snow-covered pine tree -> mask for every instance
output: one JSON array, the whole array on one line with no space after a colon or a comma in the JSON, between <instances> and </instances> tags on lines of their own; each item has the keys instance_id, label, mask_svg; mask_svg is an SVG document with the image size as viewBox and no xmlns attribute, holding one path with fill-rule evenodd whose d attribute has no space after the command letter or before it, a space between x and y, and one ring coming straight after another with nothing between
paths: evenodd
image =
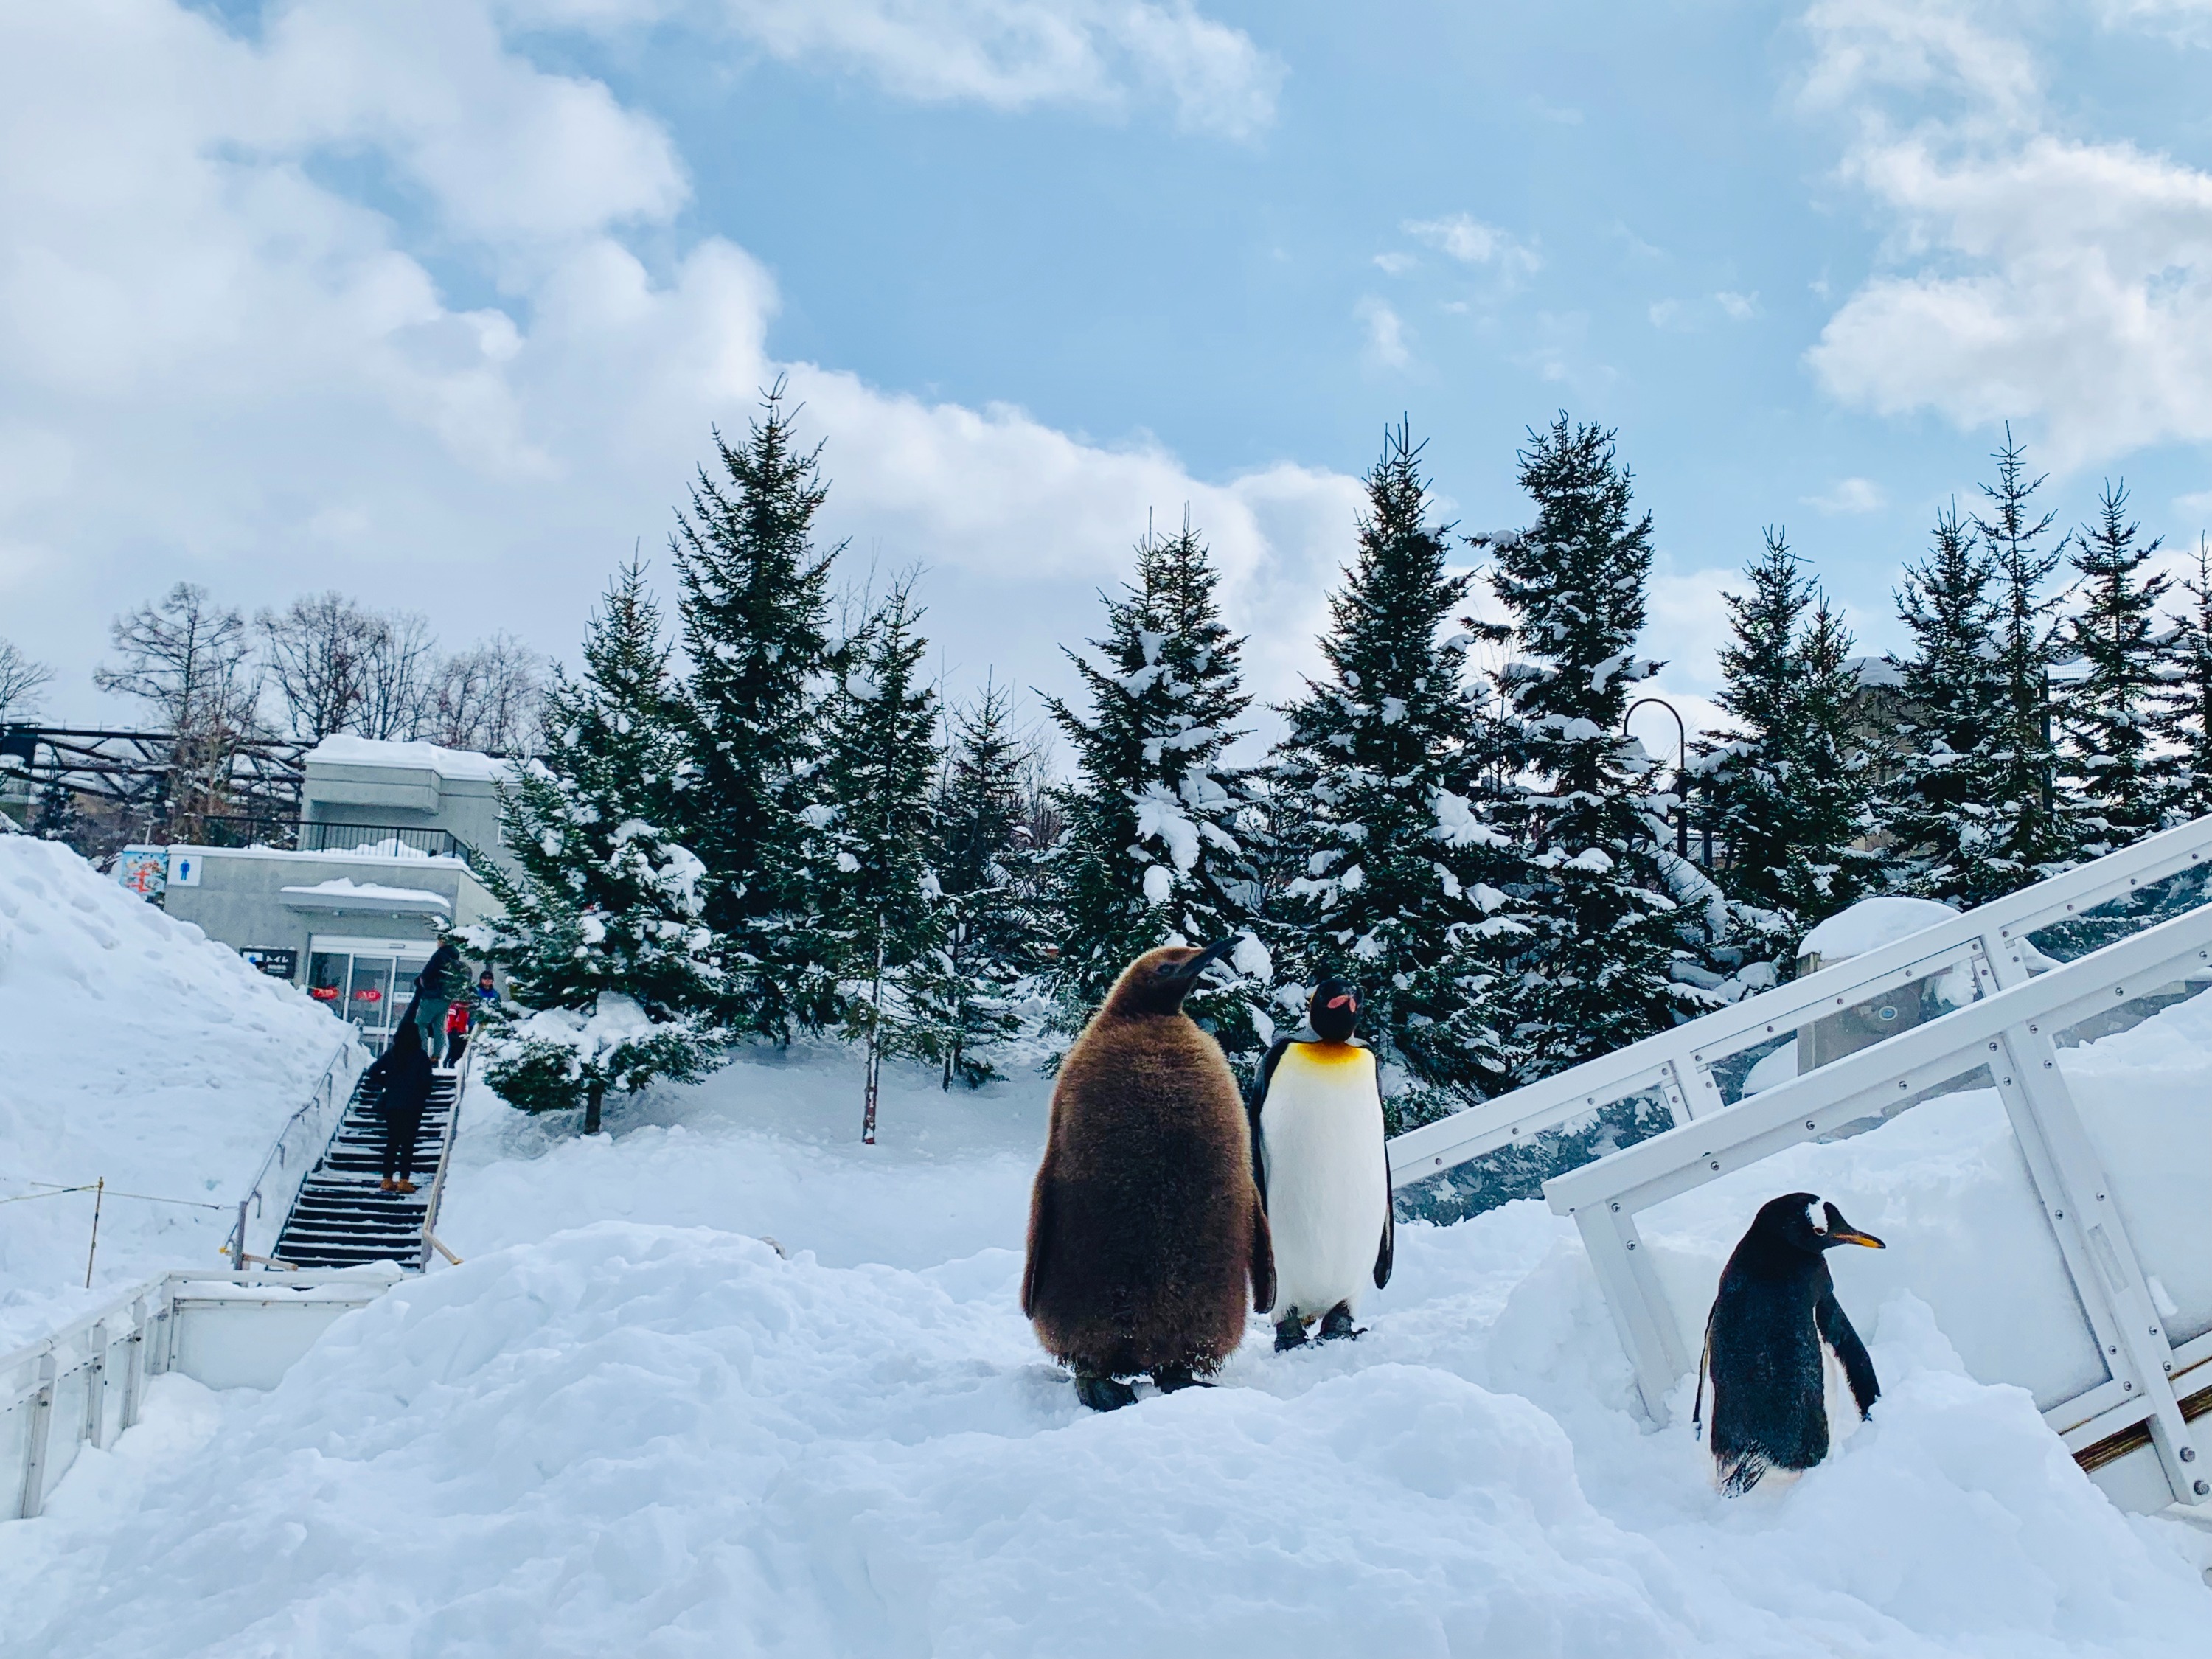
<instances>
[{"instance_id":1,"label":"snow-covered pine tree","mask_svg":"<svg viewBox=\"0 0 2212 1659\"><path fill-rule=\"evenodd\" d=\"M1735 636L1719 656L1723 684L1717 702L1736 722L1733 732L1708 732L1696 766L1710 819L1728 854L1717 879L1730 900L1734 921L1729 946L1745 966L1763 960L1786 975L1805 929L1857 899L1875 880L1875 860L1852 844L1869 830L1869 761L1851 732L1856 680L1850 665L1851 635L1778 531L1767 531L1763 553L1746 568L1748 592L1724 595Z\"/></svg>"},{"instance_id":2,"label":"snow-covered pine tree","mask_svg":"<svg viewBox=\"0 0 2212 1659\"><path fill-rule=\"evenodd\" d=\"M2164 689L2154 714L2154 737L2169 760L2161 820L2165 828L2212 813L2212 541L2200 536L2194 580L2185 578L2179 586L2186 599L2163 642L2160 670Z\"/></svg>"},{"instance_id":3,"label":"snow-covered pine tree","mask_svg":"<svg viewBox=\"0 0 2212 1659\"><path fill-rule=\"evenodd\" d=\"M1363 1031L1380 1053L1393 1131L1428 1121L1507 1086L1517 1067L1503 968L1528 932L1506 890L1518 869L1506 838L1485 819L1483 712L1465 672L1468 635L1444 630L1474 578L1449 570L1450 526L1433 522L1419 447L1401 424L1365 480L1368 502L1342 587L1330 598L1332 626L1320 643L1326 670L1285 712L1291 729L1278 749L1271 787L1284 847L1303 867L1285 885L1270 928L1285 972L1309 985L1334 973L1364 987Z\"/></svg>"},{"instance_id":4,"label":"snow-covered pine tree","mask_svg":"<svg viewBox=\"0 0 2212 1659\"><path fill-rule=\"evenodd\" d=\"M1621 728L1632 691L1661 665L1635 655L1652 554L1650 515L1634 515L1632 472L1618 460L1613 433L1593 424L1574 427L1562 413L1520 453L1520 483L1537 504L1536 521L1524 532L1494 538L1493 590L1511 613L1516 658L1500 672L1500 690L1515 726L1515 774L1525 780L1510 812L1524 853L1526 917L1536 931L1522 955L1516 1035L1523 1079L1533 1080L1663 1030L1709 997L1675 972L1711 977L1698 950L1725 920L1725 904L1710 882L1665 844L1666 826L1650 810L1650 761Z\"/></svg>"},{"instance_id":5,"label":"snow-covered pine tree","mask_svg":"<svg viewBox=\"0 0 2212 1659\"><path fill-rule=\"evenodd\" d=\"M890 1053L937 1058L946 1036L912 995L914 975L929 967L939 931L929 890L936 885L927 860L933 838L932 787L938 767L936 696L919 669L927 648L908 580L902 580L840 652L841 671L824 726L822 801L811 809L821 863L819 939L836 986L841 1024L866 1051L862 1140L875 1141L881 1060Z\"/></svg>"},{"instance_id":6,"label":"snow-covered pine tree","mask_svg":"<svg viewBox=\"0 0 2212 1659\"><path fill-rule=\"evenodd\" d=\"M1088 714L1054 696L1044 702L1073 750L1076 778L1056 793L1066 829L1043 862L1052 924L1060 951L1047 978L1066 1022L1080 1024L1134 956L1167 943L1205 944L1235 933L1245 933L1231 960L1240 983L1194 994L1188 1006L1235 1060L1249 1060L1273 1030L1264 1002L1273 979L1272 961L1252 926L1257 890L1243 843L1246 781L1222 758L1250 701L1241 684L1241 641L1220 622L1209 552L1187 519L1178 534L1139 542L1136 576L1120 599L1108 599L1106 636L1091 642L1098 659L1067 650L1090 694Z\"/></svg>"},{"instance_id":7,"label":"snow-covered pine tree","mask_svg":"<svg viewBox=\"0 0 2212 1659\"><path fill-rule=\"evenodd\" d=\"M1997 483L1981 486L1990 508L1975 525L1992 555L1996 616L1994 633L1997 724L1984 752L1982 799L1990 807L1992 838L1975 850L1978 877L1970 902L1980 902L2032 884L2079 862L2084 835L2078 810L2057 793L2058 759L2052 715L2051 672L2056 658L2055 599L2045 589L2063 559L2068 537L2049 549L2043 544L2056 514L2035 514L2031 499L2045 479L2027 477L2023 449L2013 441L2008 425L2005 441L1993 457L1998 465Z\"/></svg>"},{"instance_id":8,"label":"snow-covered pine tree","mask_svg":"<svg viewBox=\"0 0 2212 1659\"><path fill-rule=\"evenodd\" d=\"M2081 851L2091 857L2120 848L2160 827L2172 767L2153 746L2154 720L2164 693L2158 605L2171 584L2164 574L2144 568L2162 545L2160 538L2139 541L2139 526L2128 520L2125 483L2106 483L2100 500L2098 520L2078 532L2071 562L2081 579L2081 607L2064 623L2063 635L2081 674L2065 690L2061 706L2068 749L2065 763L2089 840Z\"/></svg>"},{"instance_id":9,"label":"snow-covered pine tree","mask_svg":"<svg viewBox=\"0 0 2212 1659\"><path fill-rule=\"evenodd\" d=\"M726 989L706 915L711 888L702 862L667 832L685 747L675 716L659 613L635 561L621 568L589 626L581 679L557 678L545 701L544 754L521 765L502 802L502 836L518 870L486 861L482 874L501 913L453 931L456 946L507 968L509 1003L478 1040L491 1087L512 1103L530 1112L584 1107L586 1133L597 1133L602 1099L611 1088L634 1092L655 1078L691 1079L714 1064L725 1043L715 1014Z\"/></svg>"},{"instance_id":10,"label":"snow-covered pine tree","mask_svg":"<svg viewBox=\"0 0 2212 1659\"><path fill-rule=\"evenodd\" d=\"M1884 854L1893 890L1969 905L1994 896L1983 868L1984 852L1998 833L1984 795L1986 750L2001 726L2002 691L1996 678L1994 562L1952 505L1939 511L1928 556L1907 568L1896 598L1899 617L1914 642L1910 657L1888 659L1900 677L1901 718L1893 732L1890 776L1877 788L1876 819L1890 842Z\"/></svg>"},{"instance_id":11,"label":"snow-covered pine tree","mask_svg":"<svg viewBox=\"0 0 2212 1659\"><path fill-rule=\"evenodd\" d=\"M828 574L839 549L817 550L812 526L828 491L819 475L820 447L799 447L780 380L764 394L763 415L738 448L714 434L723 477L702 470L671 544L682 585L683 641L691 665L681 702L690 746L682 829L714 878L708 911L726 967L726 1024L756 1037L787 1042L795 1027L820 1027L835 1015L835 994L810 927L813 910L807 817L818 759L823 678L828 670Z\"/></svg>"},{"instance_id":12,"label":"snow-covered pine tree","mask_svg":"<svg viewBox=\"0 0 2212 1659\"><path fill-rule=\"evenodd\" d=\"M988 678L974 702L954 712L935 811L934 867L939 931L930 957L917 969L913 994L941 1033L943 1085L948 1090L956 1079L972 1088L996 1075L990 1052L1016 1035L1021 1023L1014 1004L1022 983L1041 968L1042 936L1035 907L1035 858L1029 837L1025 778L1030 748L1014 726L1012 696Z\"/></svg>"}]
</instances>

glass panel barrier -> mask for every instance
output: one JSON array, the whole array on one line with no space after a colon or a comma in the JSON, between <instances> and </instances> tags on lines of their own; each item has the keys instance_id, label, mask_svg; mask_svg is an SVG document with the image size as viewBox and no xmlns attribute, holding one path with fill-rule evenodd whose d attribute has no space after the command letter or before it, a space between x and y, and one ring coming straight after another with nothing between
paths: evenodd
<instances>
[{"instance_id":1,"label":"glass panel barrier","mask_svg":"<svg viewBox=\"0 0 2212 1659\"><path fill-rule=\"evenodd\" d=\"M2212 901L2212 866L2192 866L2156 882L2148 884L2104 904L2048 926L2029 935L2029 942L2046 957L2058 963L2067 963Z\"/></svg>"},{"instance_id":2,"label":"glass panel barrier","mask_svg":"<svg viewBox=\"0 0 2212 1659\"><path fill-rule=\"evenodd\" d=\"M1399 1218L1449 1224L1520 1199L1540 1199L1543 1181L1673 1127L1673 1120L1662 1098L1656 1091L1614 1100L1524 1139L1401 1188L1394 1200Z\"/></svg>"},{"instance_id":3,"label":"glass panel barrier","mask_svg":"<svg viewBox=\"0 0 2212 1659\"><path fill-rule=\"evenodd\" d=\"M2142 1267L2169 1340L2178 1344L2212 1330L2212 1248L2207 1248L2204 1186L2212 1171L2212 1118L2203 1056L2212 1038L2212 975L2159 986L2058 1034L2060 1065L2108 1182L2123 1225Z\"/></svg>"},{"instance_id":4,"label":"glass panel barrier","mask_svg":"<svg viewBox=\"0 0 2212 1659\"><path fill-rule=\"evenodd\" d=\"M1898 1106L1871 1114L1822 1139L1797 1146L1640 1212L1637 1225L1670 1304L1686 1353L1701 1352L1705 1325L1723 1267L1763 1203L1800 1190L1835 1203L1851 1224L1886 1241L1886 1251L1844 1247L1827 1253L1840 1301L1863 1339L1873 1341L1885 1304L1907 1292L1924 1301L1970 1372L1984 1382L2024 1385L2046 1409L2103 1382L2109 1375L2002 1103L1984 1069L1977 1069Z\"/></svg>"}]
</instances>

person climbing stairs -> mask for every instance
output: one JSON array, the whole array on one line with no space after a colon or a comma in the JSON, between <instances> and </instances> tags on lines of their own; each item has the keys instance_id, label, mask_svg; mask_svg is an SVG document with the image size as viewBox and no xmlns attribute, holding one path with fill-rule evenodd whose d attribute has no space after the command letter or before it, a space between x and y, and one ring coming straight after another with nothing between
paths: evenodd
<instances>
[{"instance_id":1,"label":"person climbing stairs","mask_svg":"<svg viewBox=\"0 0 2212 1659\"><path fill-rule=\"evenodd\" d=\"M386 1127L380 1108L381 1082L373 1073L363 1075L325 1152L302 1183L273 1254L280 1262L296 1267L331 1268L390 1261L415 1270L424 1265L432 1245L430 1235L459 1109L463 1074L441 1068L434 1073L431 1091L416 1129L413 1162L418 1189L411 1193L381 1191Z\"/></svg>"}]
</instances>

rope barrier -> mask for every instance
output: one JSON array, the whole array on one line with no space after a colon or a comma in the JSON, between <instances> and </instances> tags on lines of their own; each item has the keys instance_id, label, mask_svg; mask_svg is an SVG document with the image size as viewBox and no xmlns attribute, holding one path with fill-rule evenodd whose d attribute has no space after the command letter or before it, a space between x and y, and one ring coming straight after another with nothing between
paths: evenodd
<instances>
[{"instance_id":1,"label":"rope barrier","mask_svg":"<svg viewBox=\"0 0 2212 1659\"><path fill-rule=\"evenodd\" d=\"M48 1188L48 1191L22 1194L0 1200L0 1205L95 1189L99 1182L67 1186L21 1177L0 1177L23 1181L27 1185ZM175 1206L222 1211L229 1210L229 1206L198 1200L185 1200L164 1196L122 1192L116 1189L106 1189L106 1195Z\"/></svg>"}]
</instances>

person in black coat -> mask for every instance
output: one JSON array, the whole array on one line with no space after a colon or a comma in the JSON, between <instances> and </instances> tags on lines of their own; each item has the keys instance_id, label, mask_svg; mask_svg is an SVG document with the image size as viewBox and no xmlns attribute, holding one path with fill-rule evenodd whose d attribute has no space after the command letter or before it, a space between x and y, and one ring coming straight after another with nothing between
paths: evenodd
<instances>
[{"instance_id":1,"label":"person in black coat","mask_svg":"<svg viewBox=\"0 0 2212 1659\"><path fill-rule=\"evenodd\" d=\"M410 1177L416 1142L433 1084L431 1060L422 1045L420 1027L410 1020L396 1030L388 1050L370 1066L366 1079L379 1089L378 1107L384 1123L383 1174L381 1192L409 1194L417 1190Z\"/></svg>"}]
</instances>

